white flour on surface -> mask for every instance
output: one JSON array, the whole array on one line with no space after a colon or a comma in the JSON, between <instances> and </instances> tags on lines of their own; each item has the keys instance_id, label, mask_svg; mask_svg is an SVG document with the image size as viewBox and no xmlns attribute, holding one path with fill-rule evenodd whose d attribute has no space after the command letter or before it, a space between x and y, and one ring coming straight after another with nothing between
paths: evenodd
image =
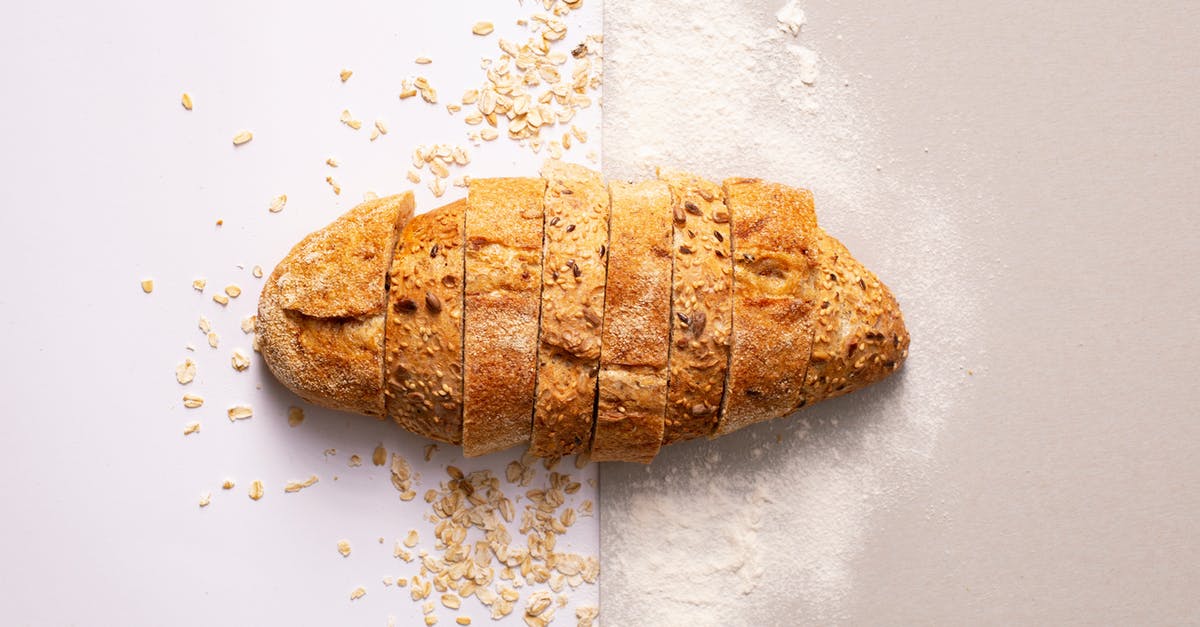
<instances>
[{"instance_id":1,"label":"white flour on surface","mask_svg":"<svg viewBox=\"0 0 1200 627\"><path fill-rule=\"evenodd\" d=\"M866 104L835 65L812 49L802 9L793 1L781 9L746 0L698 5L680 0L646 3L633 0L606 0L605 174L610 177L647 178L660 166L687 170L716 179L739 174L813 188L821 226L839 238L898 295L913 339L908 362L896 376L872 388L810 408L791 418L757 425L714 441L691 442L666 448L650 467L610 464L602 467L602 603L605 625L764 625L830 622L845 618L846 600L853 594L855 558L871 535L872 513L897 501L922 481L942 426L964 388L966 351L972 349L980 304L971 284L949 199L936 190L917 189L876 166L888 161Z\"/></svg>"}]
</instances>

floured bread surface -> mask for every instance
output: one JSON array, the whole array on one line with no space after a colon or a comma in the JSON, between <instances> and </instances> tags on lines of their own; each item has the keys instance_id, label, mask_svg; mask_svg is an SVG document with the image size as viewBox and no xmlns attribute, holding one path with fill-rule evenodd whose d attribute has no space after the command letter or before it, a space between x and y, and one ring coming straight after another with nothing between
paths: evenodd
<instances>
[{"instance_id":1,"label":"floured bread surface","mask_svg":"<svg viewBox=\"0 0 1200 627\"><path fill-rule=\"evenodd\" d=\"M414 205L412 193L381 198L361 204L322 229L307 236L278 264L263 287L255 327L261 353L276 379L309 402L331 408L382 417L385 413L383 370L385 299L384 282L399 229L411 218Z\"/></svg>"},{"instance_id":2,"label":"floured bread surface","mask_svg":"<svg viewBox=\"0 0 1200 627\"><path fill-rule=\"evenodd\" d=\"M530 178L472 179L469 190L466 222L464 340L465 368L463 434L464 455L475 456L501 450L529 441L533 409L537 358L538 316L540 301L544 180Z\"/></svg>"},{"instance_id":3,"label":"floured bread surface","mask_svg":"<svg viewBox=\"0 0 1200 627\"><path fill-rule=\"evenodd\" d=\"M580 166L551 161L541 171L546 180L543 266L538 358L537 389L530 451L539 456L556 457L585 450L591 438L598 366L601 349L601 330L604 318L605 258L608 244L609 194L598 173Z\"/></svg>"},{"instance_id":4,"label":"floured bread surface","mask_svg":"<svg viewBox=\"0 0 1200 627\"><path fill-rule=\"evenodd\" d=\"M732 264L730 254L730 214L723 200L720 185L688 174L661 172L659 177L670 185L673 197L673 264L672 309L670 339L668 402L664 428L664 444L711 435L718 424L728 365L732 300Z\"/></svg>"},{"instance_id":5,"label":"floured bread surface","mask_svg":"<svg viewBox=\"0 0 1200 627\"><path fill-rule=\"evenodd\" d=\"M849 393L883 379L900 367L907 356L910 339L898 304L889 289L870 271L857 261L839 240L818 229L817 247L818 255L816 319L813 344L803 397L808 404Z\"/></svg>"},{"instance_id":6,"label":"floured bread surface","mask_svg":"<svg viewBox=\"0 0 1200 627\"><path fill-rule=\"evenodd\" d=\"M734 307L728 388L717 435L725 434L750 424L786 415L802 405L802 395L812 342L815 286L817 224L810 191L752 179L729 179L724 182L724 197L732 219L732 252L734 260Z\"/></svg>"},{"instance_id":7,"label":"floured bread surface","mask_svg":"<svg viewBox=\"0 0 1200 627\"><path fill-rule=\"evenodd\" d=\"M412 218L404 229L396 245L390 273L385 351L387 415L409 431L443 442L458 444L462 442L463 328L462 305L463 301L464 219L467 203L464 199Z\"/></svg>"},{"instance_id":8,"label":"floured bread surface","mask_svg":"<svg viewBox=\"0 0 1200 627\"><path fill-rule=\"evenodd\" d=\"M660 181L648 181L635 184L615 182L610 185L611 209L605 304L596 419L590 457L596 461L620 460L647 463L657 454L662 442L667 395L667 374L670 316L672 252L671 195L668 186Z\"/></svg>"}]
</instances>

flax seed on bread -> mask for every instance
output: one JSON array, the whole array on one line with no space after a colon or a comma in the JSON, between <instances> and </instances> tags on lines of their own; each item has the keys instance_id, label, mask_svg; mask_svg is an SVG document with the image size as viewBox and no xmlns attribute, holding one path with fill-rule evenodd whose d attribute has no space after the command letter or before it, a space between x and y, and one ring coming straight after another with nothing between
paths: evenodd
<instances>
[{"instance_id":1,"label":"flax seed on bread","mask_svg":"<svg viewBox=\"0 0 1200 627\"><path fill-rule=\"evenodd\" d=\"M390 273L385 344L386 409L388 417L410 431L438 441L459 444L462 440L462 389L463 383L462 320L464 219L466 203L464 199L412 218L404 229L395 247Z\"/></svg>"}]
</instances>

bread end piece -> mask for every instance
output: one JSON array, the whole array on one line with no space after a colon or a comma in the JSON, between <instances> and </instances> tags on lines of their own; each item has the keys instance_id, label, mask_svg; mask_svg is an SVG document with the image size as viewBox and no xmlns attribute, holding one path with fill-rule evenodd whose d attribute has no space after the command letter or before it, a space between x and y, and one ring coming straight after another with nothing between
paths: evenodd
<instances>
[{"instance_id":1,"label":"bread end piece","mask_svg":"<svg viewBox=\"0 0 1200 627\"><path fill-rule=\"evenodd\" d=\"M885 378L900 368L907 356L910 340L898 303L889 289L871 272L855 259L841 242L819 229L817 241L819 272L817 280L817 315L812 352L803 395L806 404L840 396L868 386Z\"/></svg>"},{"instance_id":2,"label":"bread end piece","mask_svg":"<svg viewBox=\"0 0 1200 627\"><path fill-rule=\"evenodd\" d=\"M384 415L383 347L386 297L385 278L389 268L391 252L401 227L411 218L415 204L411 192L362 203L327 226L303 238L277 266L265 283L259 302L256 330L260 351L275 378L305 400L321 406L380 417Z\"/></svg>"}]
</instances>

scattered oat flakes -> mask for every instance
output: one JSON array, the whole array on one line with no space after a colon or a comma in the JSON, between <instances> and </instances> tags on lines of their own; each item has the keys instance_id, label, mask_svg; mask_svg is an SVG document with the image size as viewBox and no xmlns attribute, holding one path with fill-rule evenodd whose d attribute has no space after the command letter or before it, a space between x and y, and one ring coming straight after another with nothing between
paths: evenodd
<instances>
[{"instance_id":1,"label":"scattered oat flakes","mask_svg":"<svg viewBox=\"0 0 1200 627\"><path fill-rule=\"evenodd\" d=\"M227 306L229 302L229 297L224 294L219 294L219 293L212 296L213 301L223 306Z\"/></svg>"},{"instance_id":2,"label":"scattered oat flakes","mask_svg":"<svg viewBox=\"0 0 1200 627\"><path fill-rule=\"evenodd\" d=\"M305 416L303 409L296 406L290 406L288 412L288 423L290 427L295 427L303 423Z\"/></svg>"},{"instance_id":3,"label":"scattered oat flakes","mask_svg":"<svg viewBox=\"0 0 1200 627\"><path fill-rule=\"evenodd\" d=\"M356 454L352 454L348 461L348 467L358 467L362 465L362 460L360 456Z\"/></svg>"},{"instance_id":4,"label":"scattered oat flakes","mask_svg":"<svg viewBox=\"0 0 1200 627\"><path fill-rule=\"evenodd\" d=\"M200 422L191 422L186 424L183 433L185 436L200 432L201 424Z\"/></svg>"},{"instance_id":5,"label":"scattered oat flakes","mask_svg":"<svg viewBox=\"0 0 1200 627\"><path fill-rule=\"evenodd\" d=\"M256 278L263 278L263 268L259 265L255 265L252 269L252 275Z\"/></svg>"},{"instance_id":6,"label":"scattered oat flakes","mask_svg":"<svg viewBox=\"0 0 1200 627\"><path fill-rule=\"evenodd\" d=\"M234 488L236 483L231 479L225 479L221 486L223 490L230 490Z\"/></svg>"},{"instance_id":7,"label":"scattered oat flakes","mask_svg":"<svg viewBox=\"0 0 1200 627\"><path fill-rule=\"evenodd\" d=\"M339 74L340 80L344 83L348 81L352 77L353 71L346 69L342 69Z\"/></svg>"},{"instance_id":8,"label":"scattered oat flakes","mask_svg":"<svg viewBox=\"0 0 1200 627\"><path fill-rule=\"evenodd\" d=\"M489 128L484 128L480 131L479 136L485 141L490 141L494 140L498 138L498 133L495 129Z\"/></svg>"},{"instance_id":9,"label":"scattered oat flakes","mask_svg":"<svg viewBox=\"0 0 1200 627\"><path fill-rule=\"evenodd\" d=\"M366 590L361 586L353 590L350 596L350 600L354 601L361 598L366 595Z\"/></svg>"},{"instance_id":10,"label":"scattered oat flakes","mask_svg":"<svg viewBox=\"0 0 1200 627\"><path fill-rule=\"evenodd\" d=\"M471 621L470 617L466 616L460 616L456 618L456 624L464 626L468 626L471 625Z\"/></svg>"},{"instance_id":11,"label":"scattered oat flakes","mask_svg":"<svg viewBox=\"0 0 1200 627\"><path fill-rule=\"evenodd\" d=\"M335 168L340 166L338 165L340 165L338 161L331 157L326 159L325 163L330 167L334 167Z\"/></svg>"},{"instance_id":12,"label":"scattered oat flakes","mask_svg":"<svg viewBox=\"0 0 1200 627\"><path fill-rule=\"evenodd\" d=\"M211 492L203 492L199 500L199 507L203 508L208 506L211 501Z\"/></svg>"},{"instance_id":13,"label":"scattered oat flakes","mask_svg":"<svg viewBox=\"0 0 1200 627\"><path fill-rule=\"evenodd\" d=\"M426 65L432 63L432 59L427 57L421 56L415 59L415 63L421 65Z\"/></svg>"},{"instance_id":14,"label":"scattered oat flakes","mask_svg":"<svg viewBox=\"0 0 1200 627\"><path fill-rule=\"evenodd\" d=\"M201 396L193 394L185 394L182 399L184 407L189 409L202 407L204 400Z\"/></svg>"},{"instance_id":15,"label":"scattered oat flakes","mask_svg":"<svg viewBox=\"0 0 1200 627\"><path fill-rule=\"evenodd\" d=\"M378 129L372 129L369 139L369 141L373 141L377 140L380 136L381 135Z\"/></svg>"},{"instance_id":16,"label":"scattered oat flakes","mask_svg":"<svg viewBox=\"0 0 1200 627\"><path fill-rule=\"evenodd\" d=\"M372 463L376 466L382 466L386 464L387 460L387 451L381 442L374 450L372 456Z\"/></svg>"},{"instance_id":17,"label":"scattered oat flakes","mask_svg":"<svg viewBox=\"0 0 1200 627\"><path fill-rule=\"evenodd\" d=\"M361 121L353 118L349 110L345 108L340 116L340 121L347 126L355 130L361 129L362 125Z\"/></svg>"},{"instance_id":18,"label":"scattered oat flakes","mask_svg":"<svg viewBox=\"0 0 1200 627\"><path fill-rule=\"evenodd\" d=\"M194 380L196 373L196 364L190 359L185 359L185 361L176 367L175 372L178 383L186 385Z\"/></svg>"},{"instance_id":19,"label":"scattered oat flakes","mask_svg":"<svg viewBox=\"0 0 1200 627\"><path fill-rule=\"evenodd\" d=\"M385 123L381 120L377 119L374 123L375 127L379 133L387 135L388 129Z\"/></svg>"},{"instance_id":20,"label":"scattered oat flakes","mask_svg":"<svg viewBox=\"0 0 1200 627\"><path fill-rule=\"evenodd\" d=\"M181 104L185 110L189 111L193 110L193 102L192 98L189 93L184 92L181 97Z\"/></svg>"},{"instance_id":21,"label":"scattered oat flakes","mask_svg":"<svg viewBox=\"0 0 1200 627\"><path fill-rule=\"evenodd\" d=\"M599 608L595 606L581 606L576 608L577 627L592 627L599 613Z\"/></svg>"},{"instance_id":22,"label":"scattered oat flakes","mask_svg":"<svg viewBox=\"0 0 1200 627\"><path fill-rule=\"evenodd\" d=\"M191 286L197 291L203 292L206 286L206 280L202 278L194 279Z\"/></svg>"},{"instance_id":23,"label":"scattered oat flakes","mask_svg":"<svg viewBox=\"0 0 1200 627\"><path fill-rule=\"evenodd\" d=\"M329 185L332 189L335 195L340 195L341 191L340 187L337 183L331 176L327 176L325 180Z\"/></svg>"},{"instance_id":24,"label":"scattered oat flakes","mask_svg":"<svg viewBox=\"0 0 1200 627\"><path fill-rule=\"evenodd\" d=\"M311 475L308 479L299 482L295 481L288 482L285 486L285 493L294 493L306 488L310 487L318 482L319 478L315 475Z\"/></svg>"},{"instance_id":25,"label":"scattered oat flakes","mask_svg":"<svg viewBox=\"0 0 1200 627\"><path fill-rule=\"evenodd\" d=\"M427 627L431 627L438 622L438 616L431 614L424 616L424 622Z\"/></svg>"},{"instance_id":26,"label":"scattered oat flakes","mask_svg":"<svg viewBox=\"0 0 1200 627\"><path fill-rule=\"evenodd\" d=\"M207 333L212 332L211 323L205 316L201 315L198 322L198 327L202 332Z\"/></svg>"},{"instance_id":27,"label":"scattered oat flakes","mask_svg":"<svg viewBox=\"0 0 1200 627\"><path fill-rule=\"evenodd\" d=\"M238 405L232 407L227 410L228 417L231 422L235 421L249 419L254 415L251 407L244 405Z\"/></svg>"},{"instance_id":28,"label":"scattered oat flakes","mask_svg":"<svg viewBox=\"0 0 1200 627\"><path fill-rule=\"evenodd\" d=\"M413 169L408 169L406 176L409 181L415 184L419 184L421 181L420 175Z\"/></svg>"},{"instance_id":29,"label":"scattered oat flakes","mask_svg":"<svg viewBox=\"0 0 1200 627\"><path fill-rule=\"evenodd\" d=\"M430 461L433 455L437 451L438 447L436 443L432 443L424 446L424 458L426 462Z\"/></svg>"},{"instance_id":30,"label":"scattered oat flakes","mask_svg":"<svg viewBox=\"0 0 1200 627\"><path fill-rule=\"evenodd\" d=\"M405 546L409 548L413 548L417 545L419 541L419 537L417 529L411 529L408 533L403 542Z\"/></svg>"},{"instance_id":31,"label":"scattered oat flakes","mask_svg":"<svg viewBox=\"0 0 1200 627\"><path fill-rule=\"evenodd\" d=\"M448 593L441 596L441 602L446 608L453 609L459 609L461 606L461 599L457 595Z\"/></svg>"},{"instance_id":32,"label":"scattered oat flakes","mask_svg":"<svg viewBox=\"0 0 1200 627\"><path fill-rule=\"evenodd\" d=\"M254 138L250 131L244 130L234 135L232 141L235 146L239 146L248 143Z\"/></svg>"},{"instance_id":33,"label":"scattered oat flakes","mask_svg":"<svg viewBox=\"0 0 1200 627\"><path fill-rule=\"evenodd\" d=\"M235 284L230 285L225 287L224 292L231 298L236 298L240 296L242 292L241 288Z\"/></svg>"},{"instance_id":34,"label":"scattered oat flakes","mask_svg":"<svg viewBox=\"0 0 1200 627\"><path fill-rule=\"evenodd\" d=\"M286 194L281 194L273 199L269 206L269 211L272 213L277 213L283 210L287 202L288 198Z\"/></svg>"},{"instance_id":35,"label":"scattered oat flakes","mask_svg":"<svg viewBox=\"0 0 1200 627\"><path fill-rule=\"evenodd\" d=\"M209 331L207 334L207 340L209 345L214 349L218 347L219 339L218 334L214 331Z\"/></svg>"},{"instance_id":36,"label":"scattered oat flakes","mask_svg":"<svg viewBox=\"0 0 1200 627\"><path fill-rule=\"evenodd\" d=\"M231 364L234 370L241 372L244 371L250 367L251 363L248 357L239 349L235 349L232 354L231 360Z\"/></svg>"},{"instance_id":37,"label":"scattered oat flakes","mask_svg":"<svg viewBox=\"0 0 1200 627\"><path fill-rule=\"evenodd\" d=\"M152 292L154 288L154 281L150 279L145 279L140 282L140 285L143 292L148 294Z\"/></svg>"},{"instance_id":38,"label":"scattered oat flakes","mask_svg":"<svg viewBox=\"0 0 1200 627\"><path fill-rule=\"evenodd\" d=\"M251 485L249 492L249 497L255 501L259 500L263 497L264 493L263 483L259 480L254 480Z\"/></svg>"},{"instance_id":39,"label":"scattered oat flakes","mask_svg":"<svg viewBox=\"0 0 1200 627\"><path fill-rule=\"evenodd\" d=\"M254 333L257 317L253 314L243 319L240 324L240 327L243 332L247 334Z\"/></svg>"},{"instance_id":40,"label":"scattered oat flakes","mask_svg":"<svg viewBox=\"0 0 1200 627\"><path fill-rule=\"evenodd\" d=\"M481 36L486 36L494 31L494 26L491 22L485 21L475 22L472 28L472 33Z\"/></svg>"}]
</instances>

